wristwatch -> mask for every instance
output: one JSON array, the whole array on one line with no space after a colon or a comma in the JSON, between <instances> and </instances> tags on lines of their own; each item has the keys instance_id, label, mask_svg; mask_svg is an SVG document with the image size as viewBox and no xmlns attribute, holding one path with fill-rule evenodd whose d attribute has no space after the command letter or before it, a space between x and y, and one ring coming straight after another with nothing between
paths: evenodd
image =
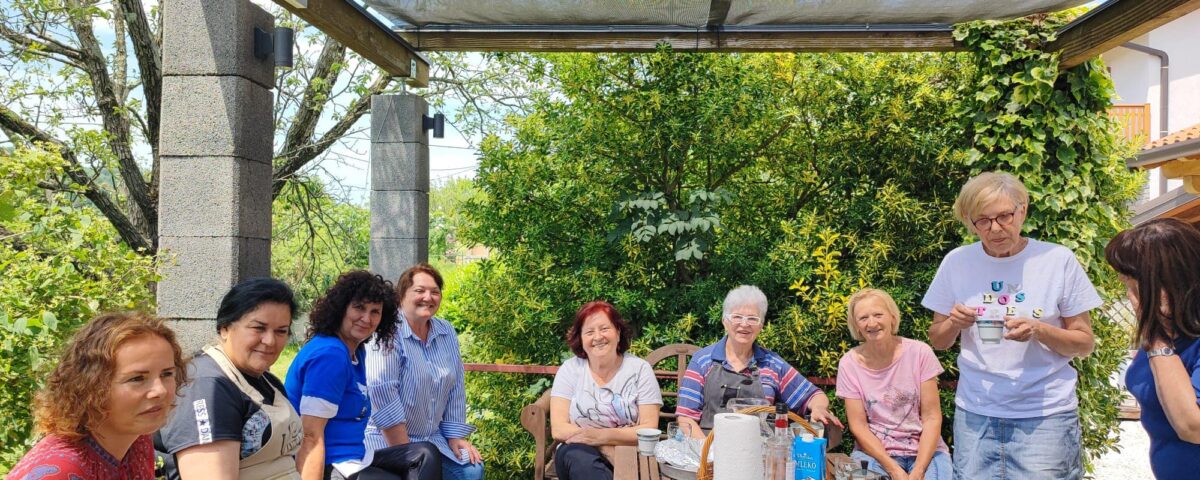
<instances>
[{"instance_id":1,"label":"wristwatch","mask_svg":"<svg viewBox=\"0 0 1200 480\"><path fill-rule=\"evenodd\" d=\"M1154 349L1148 350L1146 352L1148 358L1151 358L1161 356L1175 355L1176 354L1175 350L1171 347L1162 347Z\"/></svg>"}]
</instances>

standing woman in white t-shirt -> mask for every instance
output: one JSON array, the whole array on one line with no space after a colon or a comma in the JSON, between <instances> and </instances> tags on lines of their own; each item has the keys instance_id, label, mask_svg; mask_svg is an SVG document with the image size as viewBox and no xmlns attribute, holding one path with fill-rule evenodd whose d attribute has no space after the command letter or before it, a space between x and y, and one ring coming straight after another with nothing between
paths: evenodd
<instances>
[{"instance_id":1,"label":"standing woman in white t-shirt","mask_svg":"<svg viewBox=\"0 0 1200 480\"><path fill-rule=\"evenodd\" d=\"M632 332L615 308L606 302L595 301L585 304L577 312L572 326L567 334L567 341L576 356L566 361L556 374L552 388L550 417L552 438L563 443L555 452L555 470L559 479L613 479L613 470L610 460L613 446L637 444L636 430L642 428L656 428L662 403L661 392L649 363L628 353Z\"/></svg>"},{"instance_id":2,"label":"standing woman in white t-shirt","mask_svg":"<svg viewBox=\"0 0 1200 480\"><path fill-rule=\"evenodd\" d=\"M928 338L935 349L949 349L961 336L961 348L957 363L960 370L954 422L954 461L956 478L987 478L994 472L1005 472L1014 479L1078 479L1082 477L1081 442L1076 393L1077 372L1068 364L1072 358L1089 355L1095 347L1089 312L1103 303L1072 251L1060 245L1020 236L1029 207L1029 193L1020 181L1008 173L985 172L967 181L954 204L954 214L980 241L954 249L944 258L921 304L934 312ZM977 319L1003 320L1003 336L997 343L986 343L980 337Z\"/></svg>"}]
</instances>

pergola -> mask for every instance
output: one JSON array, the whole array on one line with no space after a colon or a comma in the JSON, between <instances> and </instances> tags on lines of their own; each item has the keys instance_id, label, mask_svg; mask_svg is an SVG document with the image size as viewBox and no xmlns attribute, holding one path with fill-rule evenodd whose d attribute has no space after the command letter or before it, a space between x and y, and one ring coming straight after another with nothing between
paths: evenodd
<instances>
[{"instance_id":1,"label":"pergola","mask_svg":"<svg viewBox=\"0 0 1200 480\"><path fill-rule=\"evenodd\" d=\"M663 42L680 52L952 51L961 48L952 37L953 23L981 19L1005 19L1079 6L1087 0L844 0L840 1L624 0L366 0L274 0L282 6L389 73L418 88L428 84L429 64L422 51L650 52ZM222 294L241 279L270 275L272 60L263 54L262 43L274 29L274 18L247 0L165 0L163 8L163 93L161 141L160 247L174 256L158 288L159 314L176 320L174 326L188 347L198 347L213 334L212 323ZM429 155L425 121L428 106L419 95L378 95L371 101L371 271L395 279L404 268L427 258L428 230ZM1062 28L1047 50L1061 52L1061 67L1070 68L1200 7L1200 0L1110 0Z\"/></svg>"},{"instance_id":2,"label":"pergola","mask_svg":"<svg viewBox=\"0 0 1200 480\"><path fill-rule=\"evenodd\" d=\"M872 0L769 2L630 0L592 0L580 2L472 0L415 1L407 0L319 0L275 0L279 4L394 75L411 78L410 84L421 87L428 80L428 66L420 51L638 52L654 50L659 43L669 44L675 51L735 52L931 51L949 51L961 48L952 37L953 23L981 19L1003 19L1059 10L1084 4L1086 0L1015 0L1003 2L966 0ZM1108 0L1064 28L1048 49L1061 52L1063 68L1070 68L1200 7L1198 0ZM393 23L389 26L367 12L372 9Z\"/></svg>"}]
</instances>

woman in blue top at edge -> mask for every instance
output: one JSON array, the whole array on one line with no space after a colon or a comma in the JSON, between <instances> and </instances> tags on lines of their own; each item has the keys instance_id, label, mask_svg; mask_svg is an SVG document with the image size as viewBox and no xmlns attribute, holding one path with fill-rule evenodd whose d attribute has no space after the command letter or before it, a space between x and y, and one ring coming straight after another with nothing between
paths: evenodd
<instances>
[{"instance_id":1,"label":"woman in blue top at edge","mask_svg":"<svg viewBox=\"0 0 1200 480\"><path fill-rule=\"evenodd\" d=\"M389 344L378 343L367 350L367 383L374 410L367 431L367 447L379 449L416 442L429 442L442 453L442 476L448 480L479 480L483 478L483 463L478 451L467 438L476 428L466 423L466 402L463 365L455 329L448 321L435 317L441 303L443 283L441 275L430 264L420 263L403 272L397 281L397 291L400 302L397 333Z\"/></svg>"},{"instance_id":2,"label":"woman in blue top at edge","mask_svg":"<svg viewBox=\"0 0 1200 480\"><path fill-rule=\"evenodd\" d=\"M288 398L301 417L304 436L295 462L303 480L373 480L380 479L441 480L441 464L437 450L427 443L408 444L377 451L364 448L364 434L371 409L366 386L364 343L374 335L377 345L389 345L396 332L396 299L391 283L367 271L358 270L343 273L311 309L306 342L293 361L286 376L285 387Z\"/></svg>"},{"instance_id":3,"label":"woman in blue top at edge","mask_svg":"<svg viewBox=\"0 0 1200 480\"><path fill-rule=\"evenodd\" d=\"M1117 234L1105 248L1105 259L1118 273L1137 318L1135 333L1140 348L1126 374L1126 386L1141 406L1140 421L1150 437L1150 463L1155 476L1160 479L1194 478L1200 467L1200 355L1200 312L1200 229L1176 219L1166 218L1153 220Z\"/></svg>"}]
</instances>

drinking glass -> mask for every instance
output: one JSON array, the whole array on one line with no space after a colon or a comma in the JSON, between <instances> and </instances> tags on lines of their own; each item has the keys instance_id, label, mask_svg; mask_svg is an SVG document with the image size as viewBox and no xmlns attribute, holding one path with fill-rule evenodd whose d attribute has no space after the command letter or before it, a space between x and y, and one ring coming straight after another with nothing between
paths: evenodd
<instances>
[{"instance_id":1,"label":"drinking glass","mask_svg":"<svg viewBox=\"0 0 1200 480\"><path fill-rule=\"evenodd\" d=\"M679 423L674 421L667 424L667 435L666 439L670 441L671 440L682 440L682 434Z\"/></svg>"}]
</instances>

